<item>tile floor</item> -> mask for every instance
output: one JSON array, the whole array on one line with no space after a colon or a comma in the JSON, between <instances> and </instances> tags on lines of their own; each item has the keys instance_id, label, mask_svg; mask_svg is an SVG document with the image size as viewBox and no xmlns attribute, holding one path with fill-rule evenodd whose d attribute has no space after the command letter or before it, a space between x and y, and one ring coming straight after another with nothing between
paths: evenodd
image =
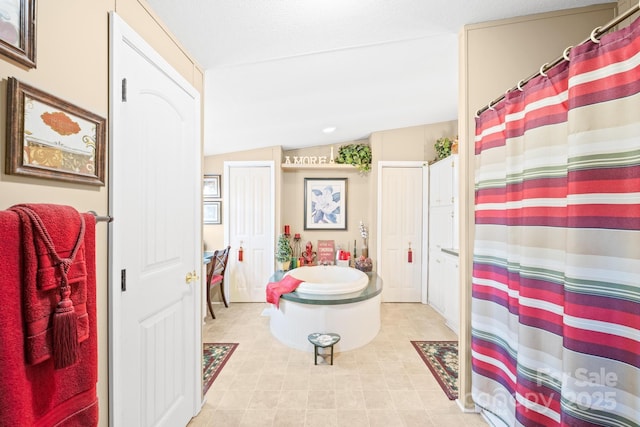
<instances>
[{"instance_id":1,"label":"tile floor","mask_svg":"<svg viewBox=\"0 0 640 427\"><path fill-rule=\"evenodd\" d=\"M444 325L443 318L428 306L414 303L384 303L381 310L382 322L380 333L371 343L359 349L335 354L334 365L314 365L312 352L308 353L288 348L271 336L269 329L269 318L261 314L268 304L262 303L232 303L227 309L222 305L213 306L218 319L207 317L203 332L205 342L238 342L238 347L206 395L206 401L199 415L189 423L189 427L220 426L272 426L276 427L347 426L376 426L387 427L398 426L443 427L486 426L486 422L477 414L462 414L455 402L448 399L409 341L414 340L456 340L455 334Z\"/></svg>"}]
</instances>

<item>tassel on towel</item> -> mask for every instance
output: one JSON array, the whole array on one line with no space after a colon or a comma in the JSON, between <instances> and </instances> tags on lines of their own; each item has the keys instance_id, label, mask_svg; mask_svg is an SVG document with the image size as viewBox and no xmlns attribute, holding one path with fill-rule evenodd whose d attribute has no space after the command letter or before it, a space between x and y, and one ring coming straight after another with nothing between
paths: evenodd
<instances>
[{"instance_id":1,"label":"tassel on towel","mask_svg":"<svg viewBox=\"0 0 640 427\"><path fill-rule=\"evenodd\" d=\"M52 349L55 369L61 369L71 366L77 362L79 350L77 318L71 297L71 290L68 280L68 272L84 239L85 225L84 219L80 214L80 229L76 241L69 257L61 258L57 252L52 239L39 215L31 208L21 205L10 208L14 210L21 212L29 217L38 235L45 245L48 251L48 255L55 261L55 265L59 268L61 278L60 289L60 299L53 314L53 338Z\"/></svg>"},{"instance_id":2,"label":"tassel on towel","mask_svg":"<svg viewBox=\"0 0 640 427\"><path fill-rule=\"evenodd\" d=\"M78 355L79 345L77 337L77 316L72 302L70 298L71 291L68 284L63 284L61 291L61 299L56 308L53 317L53 347L54 365L57 370L72 365L77 361ZM72 260L66 259L60 263L63 281L65 281Z\"/></svg>"},{"instance_id":3,"label":"tassel on towel","mask_svg":"<svg viewBox=\"0 0 640 427\"><path fill-rule=\"evenodd\" d=\"M74 309L72 301L68 297L59 302L54 313L53 320L53 351L55 368L59 369L73 365L77 361L78 355L79 345L77 337L77 316Z\"/></svg>"}]
</instances>

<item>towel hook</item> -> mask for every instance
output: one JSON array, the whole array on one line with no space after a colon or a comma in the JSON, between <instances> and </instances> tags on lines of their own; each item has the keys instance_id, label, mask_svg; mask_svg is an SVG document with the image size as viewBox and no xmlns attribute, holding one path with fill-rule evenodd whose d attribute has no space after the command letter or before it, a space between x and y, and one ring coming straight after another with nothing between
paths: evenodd
<instances>
[{"instance_id":1,"label":"towel hook","mask_svg":"<svg viewBox=\"0 0 640 427\"><path fill-rule=\"evenodd\" d=\"M99 215L98 215L96 211L90 210L89 213L90 213L95 217L95 221L98 222L105 222L109 223L113 221L114 219L112 216L108 215L103 216Z\"/></svg>"},{"instance_id":2,"label":"towel hook","mask_svg":"<svg viewBox=\"0 0 640 427\"><path fill-rule=\"evenodd\" d=\"M599 44L600 42L601 41L597 38L596 33L603 27L599 26L595 28L594 28L591 33L590 36L591 41L594 43Z\"/></svg>"}]
</instances>

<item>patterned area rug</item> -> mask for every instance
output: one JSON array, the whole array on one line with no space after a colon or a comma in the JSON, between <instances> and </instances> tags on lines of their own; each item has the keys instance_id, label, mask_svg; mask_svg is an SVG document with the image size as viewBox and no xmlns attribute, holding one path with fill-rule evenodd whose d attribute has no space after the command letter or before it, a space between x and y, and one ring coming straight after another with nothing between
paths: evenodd
<instances>
[{"instance_id":1,"label":"patterned area rug","mask_svg":"<svg viewBox=\"0 0 640 427\"><path fill-rule=\"evenodd\" d=\"M237 343L203 343L203 396L205 395L215 379L218 375L238 345Z\"/></svg>"},{"instance_id":2,"label":"patterned area rug","mask_svg":"<svg viewBox=\"0 0 640 427\"><path fill-rule=\"evenodd\" d=\"M449 399L454 400L458 398L458 345L457 341L410 341L434 376Z\"/></svg>"}]
</instances>

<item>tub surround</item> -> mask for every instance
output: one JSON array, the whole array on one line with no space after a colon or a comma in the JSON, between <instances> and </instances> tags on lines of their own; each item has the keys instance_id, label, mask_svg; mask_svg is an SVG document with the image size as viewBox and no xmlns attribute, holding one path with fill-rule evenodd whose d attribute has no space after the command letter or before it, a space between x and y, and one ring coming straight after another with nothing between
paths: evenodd
<instances>
[{"instance_id":1,"label":"tub surround","mask_svg":"<svg viewBox=\"0 0 640 427\"><path fill-rule=\"evenodd\" d=\"M380 310L382 286L382 279L374 272L364 273L368 280L367 285L360 291L331 295L307 294L296 291L281 295L279 310L272 305L268 311L270 318L270 328L272 335L285 345L302 351L311 352L315 349L307 338L309 334L319 332L338 333L342 338L336 345L336 351L346 351L358 348L367 344L376 337L380 329ZM281 280L287 272L277 271L269 280L273 282ZM324 268L335 269L342 268L336 266L329 266Z\"/></svg>"},{"instance_id":2,"label":"tub surround","mask_svg":"<svg viewBox=\"0 0 640 427\"><path fill-rule=\"evenodd\" d=\"M358 292L365 288L369 283L369 279L366 274L359 270L348 267L340 266L323 266L307 267L303 266L287 272L285 275L290 276L302 281L295 291L299 294L312 296L317 295L334 295L349 294Z\"/></svg>"}]
</instances>

